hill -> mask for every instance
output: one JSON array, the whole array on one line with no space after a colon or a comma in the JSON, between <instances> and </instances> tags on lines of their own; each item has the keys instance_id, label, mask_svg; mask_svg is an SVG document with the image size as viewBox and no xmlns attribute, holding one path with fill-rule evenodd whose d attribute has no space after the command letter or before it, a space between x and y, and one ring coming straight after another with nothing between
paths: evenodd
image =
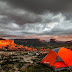
<instances>
[{"instance_id":1,"label":"hill","mask_svg":"<svg viewBox=\"0 0 72 72\"><path fill-rule=\"evenodd\" d=\"M24 44L22 45L30 47L30 46L33 47L40 47L48 45L47 44L47 42L46 41L42 41L39 39L14 39L14 43L20 45Z\"/></svg>"}]
</instances>

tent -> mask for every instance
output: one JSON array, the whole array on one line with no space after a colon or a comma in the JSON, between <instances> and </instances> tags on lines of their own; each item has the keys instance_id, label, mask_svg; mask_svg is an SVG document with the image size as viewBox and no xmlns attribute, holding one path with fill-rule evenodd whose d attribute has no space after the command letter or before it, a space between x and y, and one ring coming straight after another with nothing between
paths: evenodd
<instances>
[{"instance_id":1,"label":"tent","mask_svg":"<svg viewBox=\"0 0 72 72\"><path fill-rule=\"evenodd\" d=\"M55 71L64 70L62 69L72 68L72 51L69 49L62 47L60 48L58 48L50 50L49 54L48 54L39 62L47 65L48 65L54 69Z\"/></svg>"}]
</instances>

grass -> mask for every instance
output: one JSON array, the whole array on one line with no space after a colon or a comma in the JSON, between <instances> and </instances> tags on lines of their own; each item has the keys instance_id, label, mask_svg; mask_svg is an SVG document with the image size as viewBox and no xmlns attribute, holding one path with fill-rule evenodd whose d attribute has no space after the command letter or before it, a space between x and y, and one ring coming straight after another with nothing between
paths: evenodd
<instances>
[{"instance_id":1,"label":"grass","mask_svg":"<svg viewBox=\"0 0 72 72\"><path fill-rule=\"evenodd\" d=\"M19 71L21 72L55 72L53 69L45 65L39 64L35 64L37 65L30 65L26 68L28 69L22 70ZM60 71L57 72L72 72L72 71L71 71L68 69Z\"/></svg>"}]
</instances>

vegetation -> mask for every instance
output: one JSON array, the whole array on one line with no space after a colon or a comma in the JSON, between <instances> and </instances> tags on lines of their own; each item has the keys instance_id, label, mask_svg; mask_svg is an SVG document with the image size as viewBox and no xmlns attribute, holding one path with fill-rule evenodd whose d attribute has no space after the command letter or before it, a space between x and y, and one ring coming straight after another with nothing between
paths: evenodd
<instances>
[{"instance_id":1,"label":"vegetation","mask_svg":"<svg viewBox=\"0 0 72 72\"><path fill-rule=\"evenodd\" d=\"M16 56L16 55L10 55L6 57L4 56L3 59L1 59L3 62L1 63L1 69L0 69L0 72L4 71L4 72L56 72L51 67L48 67L49 66L43 65L43 64L39 64L37 62L42 59L45 55L39 55L39 56L36 56L35 54L34 55L28 55L28 54L25 54L26 52L24 52L24 54L23 54L23 51L18 51L17 53L20 53ZM25 56L26 58L32 57L31 59L31 61L33 61L33 63L27 62L24 61ZM59 71L59 72L71 72L71 70L67 69L67 70ZM15 53L16 53L16 52ZM21 53L22 53L22 54ZM34 57L34 58L33 57ZM5 59L4 59L5 58Z\"/></svg>"},{"instance_id":2,"label":"vegetation","mask_svg":"<svg viewBox=\"0 0 72 72\"><path fill-rule=\"evenodd\" d=\"M26 40L14 40L16 44L21 45L28 46L29 47L33 47L39 49L43 48L41 47L53 49L54 48L62 47L71 48L72 50L72 42L44 42L40 41L37 39L30 39Z\"/></svg>"},{"instance_id":3,"label":"vegetation","mask_svg":"<svg viewBox=\"0 0 72 72\"><path fill-rule=\"evenodd\" d=\"M52 68L42 64L38 64L38 61L42 60L43 56L44 58L46 54L42 54L38 56L37 56L35 52L23 51L14 51L14 52L9 50L9 52L7 49L5 52L7 51L7 53L5 54L12 53L9 55L1 54L0 61L0 66L1 64L0 68L0 72L55 72ZM35 43L35 41L26 43L25 41L25 44L22 40L22 42L18 42L17 40L17 44L23 44L25 46L36 48L38 49L36 50L38 50L42 48L48 49L47 48L53 49L55 48L62 47L71 48L72 50L72 42L67 43L63 43L59 42L61 43L56 42L50 43L52 42L44 43L39 41L39 43L37 39ZM67 70L57 71L60 72L72 72L70 69L65 69ZM1 50L0 52L2 53ZM4 53L4 49L3 52Z\"/></svg>"}]
</instances>

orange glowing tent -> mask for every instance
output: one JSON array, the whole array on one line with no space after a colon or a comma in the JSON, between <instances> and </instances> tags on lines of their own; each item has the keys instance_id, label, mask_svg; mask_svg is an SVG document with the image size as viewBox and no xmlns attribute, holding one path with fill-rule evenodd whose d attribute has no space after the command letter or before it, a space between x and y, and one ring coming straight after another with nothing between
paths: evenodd
<instances>
[{"instance_id":1,"label":"orange glowing tent","mask_svg":"<svg viewBox=\"0 0 72 72\"><path fill-rule=\"evenodd\" d=\"M48 54L39 62L45 64L46 64L53 68L54 69L56 70L54 71L64 70L62 69L72 68L72 51L69 49L62 47L63 48L58 48L50 50L49 54Z\"/></svg>"}]
</instances>

